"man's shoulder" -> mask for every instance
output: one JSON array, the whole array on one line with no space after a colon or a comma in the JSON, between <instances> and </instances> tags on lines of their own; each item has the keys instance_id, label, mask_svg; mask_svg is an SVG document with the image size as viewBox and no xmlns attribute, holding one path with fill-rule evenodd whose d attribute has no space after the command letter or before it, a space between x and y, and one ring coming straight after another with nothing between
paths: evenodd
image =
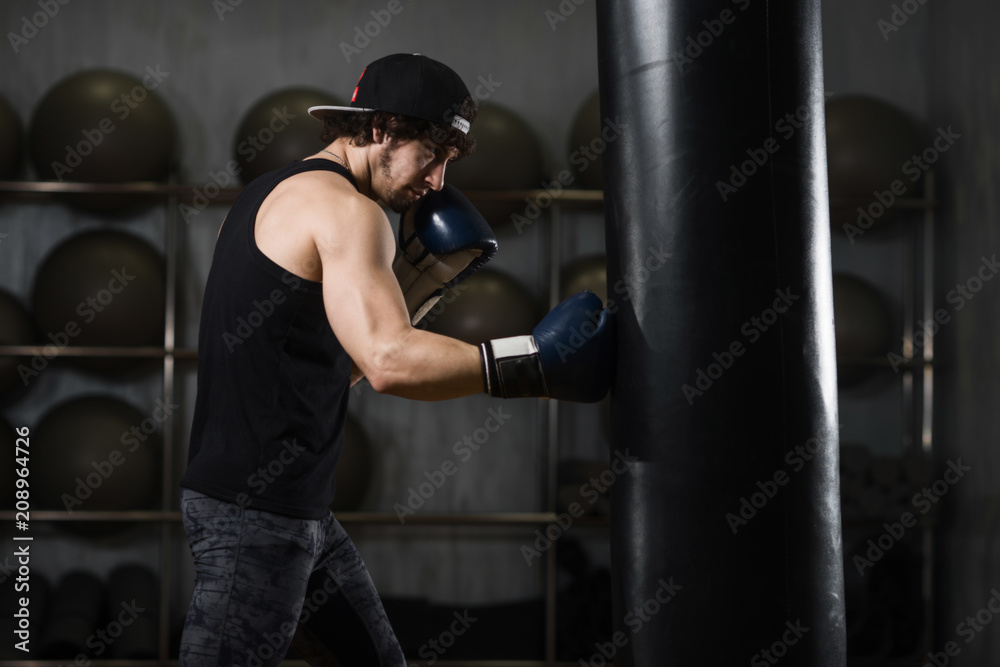
<instances>
[{"instance_id":1,"label":"man's shoulder","mask_svg":"<svg viewBox=\"0 0 1000 667\"><path fill-rule=\"evenodd\" d=\"M306 209L302 212L314 212L328 218L332 213L338 216L374 215L382 212L377 203L360 193L351 182L339 173L325 170L315 170L296 174L282 183L290 205Z\"/></svg>"}]
</instances>

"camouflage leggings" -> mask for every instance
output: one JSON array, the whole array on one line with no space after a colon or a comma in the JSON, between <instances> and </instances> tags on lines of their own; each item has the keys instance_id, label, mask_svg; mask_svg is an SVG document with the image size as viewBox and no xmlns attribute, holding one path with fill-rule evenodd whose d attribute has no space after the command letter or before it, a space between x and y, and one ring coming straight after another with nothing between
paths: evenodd
<instances>
[{"instance_id":1,"label":"camouflage leggings","mask_svg":"<svg viewBox=\"0 0 1000 667\"><path fill-rule=\"evenodd\" d=\"M354 666L405 667L406 662L366 568L351 540L332 513L322 520L297 519L218 500L187 489L181 489L182 518L196 567L196 584L185 622L179 659L181 667L258 667L279 665L291 646L312 666Z\"/></svg>"}]
</instances>

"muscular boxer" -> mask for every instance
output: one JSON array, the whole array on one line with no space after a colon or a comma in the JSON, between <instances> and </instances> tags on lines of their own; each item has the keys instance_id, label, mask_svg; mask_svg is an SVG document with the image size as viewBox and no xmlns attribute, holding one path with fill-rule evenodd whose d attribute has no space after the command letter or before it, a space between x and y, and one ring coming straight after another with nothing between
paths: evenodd
<instances>
[{"instance_id":1,"label":"muscular boxer","mask_svg":"<svg viewBox=\"0 0 1000 667\"><path fill-rule=\"evenodd\" d=\"M497 247L492 231L466 199L444 184L447 165L474 149L469 132L477 107L457 73L428 57L399 54L372 62L361 76L349 107L320 107L309 111L323 122L324 150L258 178L238 197L220 231L205 292L199 336L198 390L187 469L181 481L181 510L196 567L196 584L185 624L180 657L182 667L278 665L294 640L312 664L405 666L403 655L361 557L328 508L334 496L333 469L339 456L351 385L364 376L377 392L423 400L442 400L486 392L498 397L546 396L591 402L605 395L610 380L611 328L597 298L587 292L563 303L541 322L533 335L490 341L479 348L411 326L442 291L487 262ZM399 258L390 223L378 202L401 214Z\"/></svg>"}]
</instances>

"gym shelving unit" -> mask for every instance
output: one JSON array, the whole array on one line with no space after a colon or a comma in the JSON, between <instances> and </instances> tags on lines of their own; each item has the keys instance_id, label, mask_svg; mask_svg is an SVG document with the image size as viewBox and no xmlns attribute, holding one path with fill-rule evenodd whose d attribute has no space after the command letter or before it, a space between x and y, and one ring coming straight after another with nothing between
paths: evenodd
<instances>
[{"instance_id":1,"label":"gym shelving unit","mask_svg":"<svg viewBox=\"0 0 1000 667\"><path fill-rule=\"evenodd\" d=\"M193 204L194 185L174 182L106 184L44 181L0 181L0 203L23 202L56 202L94 195L140 197L163 202L166 208L163 245L166 265L165 326L163 347L65 347L59 350L59 357L135 357L162 360L162 397L168 404L175 397L176 365L197 361L197 349L177 347L177 300L179 204ZM182 519L174 504L175 458L180 445L174 420L168 419L160 425L163 444L161 470L162 492L158 510L94 512L31 511L32 522L118 522L159 525L160 582L158 659L152 660L87 660L94 667L176 667L178 661L171 658L171 622L178 610L171 609L172 575L177 529ZM538 512L457 513L419 514L408 518L402 527L394 513L370 512L337 512L338 520L346 526L372 526L400 532L423 526L537 528L556 524L558 514L557 483L559 419L559 401L540 401L539 440L545 448L540 483L544 507ZM464 192L474 202L523 201L545 196L553 201L539 226L543 247L539 261L543 286L547 283L549 308L559 303L561 216L564 207L592 209L601 207L604 194L598 190L565 190L555 197L545 190ZM545 605L545 661L515 660L448 661L446 655L435 663L442 666L509 667L573 667L577 662L557 662L556 655L557 539L545 553L545 567L539 570L539 585ZM42 353L44 345L0 346L0 356L30 357ZM63 660L0 660L0 667L56 667L67 662ZM575 529L604 531L608 525L606 517L583 517L574 520ZM221 188L208 205L212 207L230 205L243 188ZM14 511L0 511L0 522L12 523L16 516ZM287 660L282 664L292 667L307 667L306 662Z\"/></svg>"},{"instance_id":2,"label":"gym shelving unit","mask_svg":"<svg viewBox=\"0 0 1000 667\"><path fill-rule=\"evenodd\" d=\"M899 444L899 455L916 457L934 462L933 424L934 382L934 335L925 335L923 345L917 350L913 343L917 320L927 323L934 320L934 256L935 210L937 206L935 175L932 170L923 174L921 196L899 198L892 205L905 219L896 222L902 229L899 240L901 250L901 311L902 361L896 361L900 370L902 427ZM921 578L919 584L922 597L923 634L920 649L910 656L888 659L848 658L848 667L921 667L927 654L934 650L935 604L934 572L935 568L935 517L931 515L922 518L916 523L921 559ZM886 373L892 367L886 356L871 358L847 358L838 360L838 366L873 369ZM830 197L831 210L852 210L872 203L871 198L861 199ZM883 521L899 517L883 517L882 519L844 520L844 525L857 525L881 531Z\"/></svg>"}]
</instances>

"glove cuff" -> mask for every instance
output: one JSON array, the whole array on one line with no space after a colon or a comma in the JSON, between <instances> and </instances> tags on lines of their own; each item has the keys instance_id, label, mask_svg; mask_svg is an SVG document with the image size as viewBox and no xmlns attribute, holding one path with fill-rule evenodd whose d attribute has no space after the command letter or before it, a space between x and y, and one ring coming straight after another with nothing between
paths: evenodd
<instances>
[{"instance_id":1,"label":"glove cuff","mask_svg":"<svg viewBox=\"0 0 1000 667\"><path fill-rule=\"evenodd\" d=\"M533 337L527 335L487 341L480 346L480 353L484 377L484 391L491 396L504 398L545 397L549 396L538 350Z\"/></svg>"}]
</instances>

